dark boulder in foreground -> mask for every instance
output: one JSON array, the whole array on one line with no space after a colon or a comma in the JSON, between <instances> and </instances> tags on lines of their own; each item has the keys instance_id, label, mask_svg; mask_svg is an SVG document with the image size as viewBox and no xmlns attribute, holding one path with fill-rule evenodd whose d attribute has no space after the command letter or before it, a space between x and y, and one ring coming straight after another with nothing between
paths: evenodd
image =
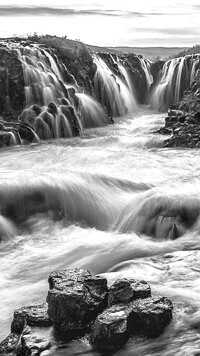
<instances>
[{"instance_id":1,"label":"dark boulder in foreground","mask_svg":"<svg viewBox=\"0 0 200 356\"><path fill-rule=\"evenodd\" d=\"M113 351L123 346L127 341L130 335L140 335L152 338L158 337L163 332L165 328L170 322L172 318L172 311L173 307L171 302L169 299L162 297L149 297L151 298L141 299L125 304L114 305L106 310L98 316L93 326L93 329L91 335L91 342L95 349L106 351Z\"/></svg>"},{"instance_id":2,"label":"dark boulder in foreground","mask_svg":"<svg viewBox=\"0 0 200 356\"><path fill-rule=\"evenodd\" d=\"M47 313L48 305L47 303L42 303L44 304L34 306L24 307L17 309L14 313L14 317L11 326L11 332L18 334L20 334L23 330L25 326L50 326L52 323Z\"/></svg>"},{"instance_id":3,"label":"dark boulder in foreground","mask_svg":"<svg viewBox=\"0 0 200 356\"><path fill-rule=\"evenodd\" d=\"M91 335L90 341L94 348L98 350L105 351L112 351L120 348L125 345L129 338L130 333L129 332L129 325L131 310L127 305L114 305L107 309L101 314L97 318L93 326L93 329Z\"/></svg>"},{"instance_id":4,"label":"dark boulder in foreground","mask_svg":"<svg viewBox=\"0 0 200 356\"><path fill-rule=\"evenodd\" d=\"M94 320L97 315L107 306L107 281L105 278L98 276L92 276L89 271L82 269L76 269L74 270L67 270L51 273L49 277L49 285L50 289L48 293L48 303L49 307L48 311L49 315L56 327L64 331L69 330L77 330L82 329L87 326L90 321Z\"/></svg>"},{"instance_id":5,"label":"dark boulder in foreground","mask_svg":"<svg viewBox=\"0 0 200 356\"><path fill-rule=\"evenodd\" d=\"M151 289L147 282L143 281L137 281L132 278L117 280L108 290L106 278L99 276L94 276L88 271L84 269L70 269L52 272L49 277L49 289L46 303L34 306L25 307L17 309L14 313L14 318L11 327L11 333L4 341L0 343L0 354L10 356L46 355L50 352L51 355L56 354L56 349L67 343L77 337L81 337L87 333L87 337L94 349L108 353L123 347L128 340L130 336L138 335L141 337L147 337L154 338L160 335L172 319L172 311L173 307L171 301L164 297L151 297Z\"/></svg>"},{"instance_id":6,"label":"dark boulder in foreground","mask_svg":"<svg viewBox=\"0 0 200 356\"><path fill-rule=\"evenodd\" d=\"M133 279L127 279L123 278L125 279L118 280L112 285L109 291L108 300L108 306L110 306L114 304L122 303L126 303L133 300L140 298L146 298L151 296L151 291L150 287L147 282L143 281L137 281Z\"/></svg>"}]
</instances>

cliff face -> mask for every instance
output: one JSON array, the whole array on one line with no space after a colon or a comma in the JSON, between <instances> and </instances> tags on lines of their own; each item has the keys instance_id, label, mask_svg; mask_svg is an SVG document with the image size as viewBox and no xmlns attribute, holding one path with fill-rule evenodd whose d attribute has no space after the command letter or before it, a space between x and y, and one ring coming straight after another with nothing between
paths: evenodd
<instances>
[{"instance_id":1,"label":"cliff face","mask_svg":"<svg viewBox=\"0 0 200 356\"><path fill-rule=\"evenodd\" d=\"M82 43L61 38L49 36L42 37L36 37L26 41L18 39L6 41L0 43L0 92L1 96L0 101L0 114L7 120L16 119L23 109L27 106L26 97L29 89L27 87L30 83L30 72L27 76L27 70L34 70L34 64L31 58L36 55L31 53L32 49L38 48L49 53L57 65L62 76L62 80L60 83L64 96L68 96L66 89L65 82L69 86L79 87L79 92L84 92L96 98L95 85L95 74L97 70L97 66L94 60L94 55L98 55L106 63L112 74L118 76L123 82L127 84L123 74L119 69L119 65L123 66L126 71L132 86L136 98L139 103L145 103L148 89L148 85L146 75L141 63L141 58L133 54L126 54L117 55L106 52L102 52L102 50L97 53L92 52L87 46ZM42 104L38 98L36 98L34 104ZM27 47L30 50L30 58L27 58ZM37 59L37 64L41 59L40 55ZM49 62L48 57L44 60ZM47 66L52 64L48 62ZM34 73L36 78L37 73ZM37 79L38 83L41 80ZM36 82L35 78L32 80ZM27 68L28 64L30 68ZM96 99L99 100L98 96Z\"/></svg>"},{"instance_id":2,"label":"cliff face","mask_svg":"<svg viewBox=\"0 0 200 356\"><path fill-rule=\"evenodd\" d=\"M23 109L25 106L24 81L23 70L20 60L17 58L17 54L7 48L3 45L0 45L0 115L3 115L5 119L10 120L11 118L16 119L18 115Z\"/></svg>"},{"instance_id":3,"label":"cliff face","mask_svg":"<svg viewBox=\"0 0 200 356\"><path fill-rule=\"evenodd\" d=\"M76 136L85 128L100 126L112 123L114 117L133 113L138 103L147 103L149 88L151 83L150 62L133 54L117 54L105 49L99 48L99 52L95 52L90 47L79 42L51 36L36 37L25 40L17 38L0 41L0 94L1 138L0 147L16 144L34 142L40 139L47 139Z\"/></svg>"},{"instance_id":4,"label":"cliff face","mask_svg":"<svg viewBox=\"0 0 200 356\"><path fill-rule=\"evenodd\" d=\"M194 80L190 87L186 90L183 97L178 106L179 109L184 111L187 112L199 112L200 110L200 68L196 73Z\"/></svg>"}]
</instances>

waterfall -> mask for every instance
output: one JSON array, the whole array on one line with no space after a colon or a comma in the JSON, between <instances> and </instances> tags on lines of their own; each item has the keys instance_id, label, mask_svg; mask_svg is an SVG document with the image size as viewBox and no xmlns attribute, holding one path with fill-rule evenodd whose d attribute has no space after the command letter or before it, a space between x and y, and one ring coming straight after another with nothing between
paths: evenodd
<instances>
[{"instance_id":1,"label":"waterfall","mask_svg":"<svg viewBox=\"0 0 200 356\"><path fill-rule=\"evenodd\" d=\"M50 54L46 51L42 49L35 46L20 46L17 50L19 58L22 62L24 75L25 87L26 105L29 106L33 104L46 105L51 101L58 103L58 99L65 96L62 88L60 82L62 79L60 72L57 66L55 61Z\"/></svg>"},{"instance_id":2,"label":"waterfall","mask_svg":"<svg viewBox=\"0 0 200 356\"><path fill-rule=\"evenodd\" d=\"M122 116L126 114L134 111L136 107L136 101L134 97L133 93L130 89L130 82L127 72L125 75L125 68L122 69L122 65L117 64L123 75L125 79L125 82L123 82L118 75L114 74L112 70L108 66L104 60L98 55L94 55L94 63L96 64L97 68L94 81L94 86L96 95L103 104L108 108L109 114L116 116ZM116 64L111 57L110 57L113 64Z\"/></svg>"},{"instance_id":3,"label":"waterfall","mask_svg":"<svg viewBox=\"0 0 200 356\"><path fill-rule=\"evenodd\" d=\"M108 124L107 115L102 106L94 99L90 96L84 93L78 93L75 95L79 98L80 102L80 106L79 109L81 114L81 118L82 126L87 128L88 127L94 127L103 126L107 124Z\"/></svg>"},{"instance_id":4,"label":"waterfall","mask_svg":"<svg viewBox=\"0 0 200 356\"><path fill-rule=\"evenodd\" d=\"M198 69L198 65L200 62L199 55L186 55L188 56L173 59L166 62L163 67L161 73L159 82L152 93L151 102L152 107L160 111L166 111L171 104L175 104L179 102L183 96L184 91L191 85L195 75L196 70Z\"/></svg>"},{"instance_id":5,"label":"waterfall","mask_svg":"<svg viewBox=\"0 0 200 356\"><path fill-rule=\"evenodd\" d=\"M153 82L153 77L151 73L150 68L152 62L149 60L142 58L140 58L140 62L143 70L145 74L147 85L148 91L150 87Z\"/></svg>"},{"instance_id":6,"label":"waterfall","mask_svg":"<svg viewBox=\"0 0 200 356\"><path fill-rule=\"evenodd\" d=\"M130 76L124 65L121 62L119 57L117 55L116 57L116 61L114 57L115 56L111 56L111 57L113 61L118 67L118 68L125 80L125 84L126 84L129 90L132 95L132 99L134 102L135 106L137 105L136 100L135 90L134 85L131 80Z\"/></svg>"},{"instance_id":7,"label":"waterfall","mask_svg":"<svg viewBox=\"0 0 200 356\"><path fill-rule=\"evenodd\" d=\"M197 57L193 62L191 73L190 78L190 85L191 85L194 79L197 68L197 65L200 64L200 57Z\"/></svg>"}]
</instances>

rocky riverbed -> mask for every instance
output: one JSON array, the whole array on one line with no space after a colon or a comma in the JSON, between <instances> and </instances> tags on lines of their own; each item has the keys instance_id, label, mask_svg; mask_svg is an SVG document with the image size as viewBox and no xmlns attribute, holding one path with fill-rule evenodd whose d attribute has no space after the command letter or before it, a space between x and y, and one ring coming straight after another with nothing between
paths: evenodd
<instances>
[{"instance_id":1,"label":"rocky riverbed","mask_svg":"<svg viewBox=\"0 0 200 356\"><path fill-rule=\"evenodd\" d=\"M110 353L122 348L126 343L130 337L139 336L144 338L155 338L164 332L167 325L171 322L173 306L171 301L165 297L151 296L151 289L148 283L144 281L138 281L132 278L116 280L114 284L108 288L106 278L99 276L93 276L89 271L82 269L70 269L51 273L48 280L49 284L49 289L47 297L47 302L39 305L25 307L18 309L14 312L14 317L11 326L11 332L5 340L0 343L0 351L1 355L14 356L39 355L43 356L56 354L56 350L64 343L66 344L73 339L85 337L92 349L102 352Z\"/></svg>"}]
</instances>

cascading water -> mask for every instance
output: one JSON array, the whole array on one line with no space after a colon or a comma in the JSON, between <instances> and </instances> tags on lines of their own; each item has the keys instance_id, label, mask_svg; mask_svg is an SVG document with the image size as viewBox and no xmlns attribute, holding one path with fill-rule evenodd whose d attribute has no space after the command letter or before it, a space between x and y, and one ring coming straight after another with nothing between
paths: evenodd
<instances>
[{"instance_id":1,"label":"cascading water","mask_svg":"<svg viewBox=\"0 0 200 356\"><path fill-rule=\"evenodd\" d=\"M84 267L95 273L100 273L106 276L110 284L119 278L130 277L148 281L152 287L152 294L167 296L174 302L174 320L160 337L155 339L139 339L131 338L124 349L118 351L115 355L166 356L195 354L199 348L199 271L200 249L199 230L200 214L199 165L199 150L191 150L162 149L162 138L152 133L164 122L163 115L145 110L117 119L114 125L85 130L83 135L74 139L55 140L39 146L13 149L1 151L0 194L0 236L1 240L0 261L0 316L1 322L0 335L1 339L8 334L13 311L17 307L43 302L46 298L47 280L50 271L67 268ZM86 341L77 340L57 350L53 350L52 356L87 354L96 355Z\"/></svg>"},{"instance_id":2,"label":"cascading water","mask_svg":"<svg viewBox=\"0 0 200 356\"><path fill-rule=\"evenodd\" d=\"M90 96L84 93L78 93L76 94L79 99L80 103L80 108L81 114L82 126L86 128L89 127L94 127L103 126L107 124L108 124L107 114L106 113L102 106Z\"/></svg>"},{"instance_id":3,"label":"cascading water","mask_svg":"<svg viewBox=\"0 0 200 356\"><path fill-rule=\"evenodd\" d=\"M81 132L84 128L93 127L109 124L111 121L106 112L104 107L88 94L80 92L81 88L78 85L74 77L70 74L71 77L75 83L65 83L63 77L63 71L67 71L69 77L69 73L64 64L60 63L57 57L50 54L47 49L35 44L27 45L15 43L9 43L5 42L4 46L15 55L17 55L22 64L25 84L24 88L26 101L26 108L20 116L20 122L30 125L29 130L34 129L40 139L47 139L68 137L75 136ZM118 93L118 99L123 106L123 95L126 96L126 101L131 107L131 98L124 83L120 82L122 94ZM125 112L121 110L121 115ZM12 136L11 141L13 142Z\"/></svg>"},{"instance_id":4,"label":"cascading water","mask_svg":"<svg viewBox=\"0 0 200 356\"><path fill-rule=\"evenodd\" d=\"M133 94L132 90L130 88L129 80L127 79L128 75L124 67L122 73L125 79L125 83L121 80L119 76L115 75L102 58L98 55L94 55L94 63L96 64L97 68L94 81L94 87L97 98L108 108L109 113L113 116L122 116L128 113L134 112L136 107L136 101ZM113 61L112 55L111 60ZM112 63L116 64L115 61ZM117 64L120 68L118 62Z\"/></svg>"},{"instance_id":5,"label":"cascading water","mask_svg":"<svg viewBox=\"0 0 200 356\"><path fill-rule=\"evenodd\" d=\"M140 60L141 65L146 77L147 85L147 89L149 90L151 85L153 84L153 77L150 70L150 67L152 63L150 60L142 58L139 58Z\"/></svg>"},{"instance_id":6,"label":"cascading water","mask_svg":"<svg viewBox=\"0 0 200 356\"><path fill-rule=\"evenodd\" d=\"M29 47L31 46L22 46L17 49L20 60L22 61L24 74L25 86L26 101L26 105L29 106L33 104L44 105L48 105L49 102L53 101L58 104L58 99L65 96L60 84L59 80L61 80L61 75L55 61L54 60L51 55L42 49L38 48L35 46Z\"/></svg>"},{"instance_id":7,"label":"cascading water","mask_svg":"<svg viewBox=\"0 0 200 356\"><path fill-rule=\"evenodd\" d=\"M163 66L158 85L154 89L151 98L151 104L153 108L162 111L166 111L170 105L178 103L181 99L185 90L190 86L194 78L196 72L199 67L199 60L200 56L198 55L188 55L184 57L177 58L167 61Z\"/></svg>"}]
</instances>

